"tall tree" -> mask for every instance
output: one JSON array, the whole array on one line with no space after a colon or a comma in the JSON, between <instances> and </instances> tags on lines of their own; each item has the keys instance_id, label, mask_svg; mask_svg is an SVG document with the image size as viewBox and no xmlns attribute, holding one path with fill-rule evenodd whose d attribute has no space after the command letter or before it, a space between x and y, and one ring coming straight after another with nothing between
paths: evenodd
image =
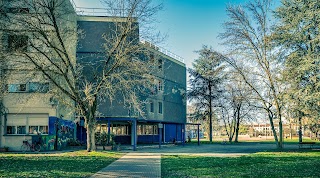
<instances>
[{"instance_id":1,"label":"tall tree","mask_svg":"<svg viewBox=\"0 0 320 178\"><path fill-rule=\"evenodd\" d=\"M52 84L53 88L52 92L54 96L60 100L68 100L64 103L72 105L74 101L76 105L76 112L80 114L85 120L85 126L87 130L87 151L95 150L95 131L97 111L100 103L106 100L112 100L116 94L120 94L125 103L130 107L142 112L142 107L139 98L139 93L146 89L151 84L152 78L150 68L152 61L147 59L148 51L139 41L139 35L135 35L139 29L138 22L142 25L150 23L157 11L161 9L162 5L156 5L150 0L103 0L106 6L107 14L121 18L120 23L116 17L114 21L115 27L113 30L111 38L106 38L104 57L93 63L83 63L79 64L76 60L75 50L77 38L82 36L78 32L76 26L76 17L75 10L66 5L70 1L60 0L37 0L33 1L25 0L21 3L30 9L22 15L11 15L11 22L15 24L15 29L11 29L11 33L18 31L32 38L27 45L28 50L21 50L17 53L10 54L19 57L20 61L17 61L15 68L19 69L23 64L42 76ZM100 70L98 74L93 72ZM92 70L84 70L90 68L91 66Z\"/></svg>"},{"instance_id":2,"label":"tall tree","mask_svg":"<svg viewBox=\"0 0 320 178\"><path fill-rule=\"evenodd\" d=\"M300 126L299 133L299 141L302 142L302 128L301 121L303 117L307 117L319 120L320 116L320 34L319 28L320 20L319 16L320 10L320 6L318 0L306 0L302 1L298 0L282 0L282 4L275 12L278 21L275 32L273 36L277 42L278 45L287 51L285 58L285 69L283 73L283 80L287 87L286 93L284 95L289 106L289 110L293 113L291 115L299 119Z\"/></svg>"},{"instance_id":3,"label":"tall tree","mask_svg":"<svg viewBox=\"0 0 320 178\"><path fill-rule=\"evenodd\" d=\"M256 95L256 99L264 109L268 116L274 135L275 140L279 148L282 148L283 141L282 126L282 112L281 108L282 104L280 95L281 89L278 82L278 72L282 69L277 60L279 56L278 50L274 49L270 38L271 32L270 28L271 4L271 0L253 0L244 5L235 6L231 5L227 7L227 12L230 19L224 24L225 32L220 34L221 39L223 39L225 45L229 46L230 54L230 57L225 60L234 67L245 82ZM279 140L274 125L274 120L276 117L279 121Z\"/></svg>"},{"instance_id":4,"label":"tall tree","mask_svg":"<svg viewBox=\"0 0 320 178\"><path fill-rule=\"evenodd\" d=\"M190 87L187 94L189 100L195 102L194 104L196 108L197 112L196 116L204 119L209 118L209 138L212 143L212 136L213 108L215 105L215 100L217 100L221 92L219 87L224 77L223 71L225 67L222 63L222 56L221 54L206 46L202 46L204 47L198 52L199 58L194 61L193 65L193 69L188 69L190 75L190 79L189 81Z\"/></svg>"}]
</instances>

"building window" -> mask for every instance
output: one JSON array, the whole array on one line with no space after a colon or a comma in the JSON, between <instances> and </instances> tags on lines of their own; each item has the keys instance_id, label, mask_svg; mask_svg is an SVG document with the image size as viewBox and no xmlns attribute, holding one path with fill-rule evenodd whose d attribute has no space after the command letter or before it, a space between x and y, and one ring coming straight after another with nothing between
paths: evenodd
<instances>
[{"instance_id":1,"label":"building window","mask_svg":"<svg viewBox=\"0 0 320 178\"><path fill-rule=\"evenodd\" d=\"M158 91L163 91L163 83L160 79L158 82Z\"/></svg>"},{"instance_id":2,"label":"building window","mask_svg":"<svg viewBox=\"0 0 320 178\"><path fill-rule=\"evenodd\" d=\"M17 126L17 134L26 134L26 126Z\"/></svg>"},{"instance_id":3,"label":"building window","mask_svg":"<svg viewBox=\"0 0 320 178\"><path fill-rule=\"evenodd\" d=\"M14 126L7 126L7 130L6 133L9 134L16 134L16 127Z\"/></svg>"},{"instance_id":4,"label":"building window","mask_svg":"<svg viewBox=\"0 0 320 178\"><path fill-rule=\"evenodd\" d=\"M9 35L8 38L8 47L9 51L27 51L28 43L28 36L24 35Z\"/></svg>"},{"instance_id":5,"label":"building window","mask_svg":"<svg viewBox=\"0 0 320 178\"><path fill-rule=\"evenodd\" d=\"M35 92L42 93L47 93L49 90L49 83L29 82L31 83L25 84L8 84L7 86L7 90L9 93L22 92L28 92L37 93Z\"/></svg>"},{"instance_id":6,"label":"building window","mask_svg":"<svg viewBox=\"0 0 320 178\"><path fill-rule=\"evenodd\" d=\"M150 112L153 113L154 111L154 103L152 102L150 102Z\"/></svg>"},{"instance_id":7,"label":"building window","mask_svg":"<svg viewBox=\"0 0 320 178\"><path fill-rule=\"evenodd\" d=\"M29 134L37 134L39 133L44 134L48 134L48 126L29 126Z\"/></svg>"},{"instance_id":8,"label":"building window","mask_svg":"<svg viewBox=\"0 0 320 178\"><path fill-rule=\"evenodd\" d=\"M163 113L163 109L162 102L157 103L159 104L158 112L161 114Z\"/></svg>"},{"instance_id":9,"label":"building window","mask_svg":"<svg viewBox=\"0 0 320 178\"><path fill-rule=\"evenodd\" d=\"M9 8L8 11L10 13L25 13L23 14L28 13L29 13L29 9L27 8Z\"/></svg>"},{"instance_id":10,"label":"building window","mask_svg":"<svg viewBox=\"0 0 320 178\"><path fill-rule=\"evenodd\" d=\"M163 62L162 59L159 59L158 62L158 69L161 70L162 70L163 66Z\"/></svg>"},{"instance_id":11,"label":"building window","mask_svg":"<svg viewBox=\"0 0 320 178\"><path fill-rule=\"evenodd\" d=\"M138 126L137 131L137 135L158 135L158 129L157 125L138 125L137 128Z\"/></svg>"},{"instance_id":12,"label":"building window","mask_svg":"<svg viewBox=\"0 0 320 178\"><path fill-rule=\"evenodd\" d=\"M49 83L43 83L35 82L31 82L29 83L28 84L28 92L32 92L47 93L49 90Z\"/></svg>"},{"instance_id":13,"label":"building window","mask_svg":"<svg viewBox=\"0 0 320 178\"><path fill-rule=\"evenodd\" d=\"M6 134L10 135L17 134L23 135L28 134L37 134L39 133L44 134L48 134L48 116L44 115L39 116L35 115L35 116L30 115L10 114L9 113L6 123L7 127L6 128Z\"/></svg>"},{"instance_id":14,"label":"building window","mask_svg":"<svg viewBox=\"0 0 320 178\"><path fill-rule=\"evenodd\" d=\"M27 89L26 84L10 84L7 86L8 92L12 93L17 92L26 92Z\"/></svg>"}]
</instances>

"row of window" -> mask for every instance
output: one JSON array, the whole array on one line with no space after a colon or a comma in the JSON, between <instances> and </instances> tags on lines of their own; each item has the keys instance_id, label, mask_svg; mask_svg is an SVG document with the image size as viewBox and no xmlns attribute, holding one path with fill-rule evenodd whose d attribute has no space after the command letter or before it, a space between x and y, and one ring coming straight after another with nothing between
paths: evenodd
<instances>
[{"instance_id":1,"label":"row of window","mask_svg":"<svg viewBox=\"0 0 320 178\"><path fill-rule=\"evenodd\" d=\"M29 13L29 8L19 7L12 7L7 9L7 13L21 13L19 14L23 13L24 14Z\"/></svg>"},{"instance_id":2,"label":"row of window","mask_svg":"<svg viewBox=\"0 0 320 178\"><path fill-rule=\"evenodd\" d=\"M158 102L158 113L161 114L163 113L163 109L162 102ZM154 104L155 103L151 101L150 104L150 112L152 113L156 112L153 110L155 109Z\"/></svg>"},{"instance_id":3,"label":"row of window","mask_svg":"<svg viewBox=\"0 0 320 178\"><path fill-rule=\"evenodd\" d=\"M156 125L138 125L137 128L137 135L157 135L158 133L158 126ZM129 135L129 125L113 124L110 127L110 131L112 134L119 135ZM101 124L96 127L96 131L99 132L107 132L107 125L105 124Z\"/></svg>"},{"instance_id":4,"label":"row of window","mask_svg":"<svg viewBox=\"0 0 320 178\"><path fill-rule=\"evenodd\" d=\"M32 125L34 126L27 126L29 127L25 126L25 125L23 126L7 126L6 131L6 132L8 135L19 134L37 134L39 133L44 134L48 134L48 126L38 126ZM28 131L27 130L28 127Z\"/></svg>"},{"instance_id":5,"label":"row of window","mask_svg":"<svg viewBox=\"0 0 320 178\"><path fill-rule=\"evenodd\" d=\"M10 93L22 92L41 93L47 93L49 90L49 83L31 82L30 82L26 84L10 84L6 85L6 90Z\"/></svg>"},{"instance_id":6,"label":"row of window","mask_svg":"<svg viewBox=\"0 0 320 178\"><path fill-rule=\"evenodd\" d=\"M39 133L44 134L48 134L48 115L44 114L8 114L7 117L5 124L6 126L6 131L5 133L9 135L20 134L35 134Z\"/></svg>"}]
</instances>

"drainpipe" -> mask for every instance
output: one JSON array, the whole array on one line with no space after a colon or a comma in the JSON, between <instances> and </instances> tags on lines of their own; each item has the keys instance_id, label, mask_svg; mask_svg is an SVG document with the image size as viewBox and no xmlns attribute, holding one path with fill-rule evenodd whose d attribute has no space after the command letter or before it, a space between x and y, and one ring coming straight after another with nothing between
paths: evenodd
<instances>
[{"instance_id":1,"label":"drainpipe","mask_svg":"<svg viewBox=\"0 0 320 178\"><path fill-rule=\"evenodd\" d=\"M200 125L198 123L197 127L198 141L198 147L200 144Z\"/></svg>"}]
</instances>

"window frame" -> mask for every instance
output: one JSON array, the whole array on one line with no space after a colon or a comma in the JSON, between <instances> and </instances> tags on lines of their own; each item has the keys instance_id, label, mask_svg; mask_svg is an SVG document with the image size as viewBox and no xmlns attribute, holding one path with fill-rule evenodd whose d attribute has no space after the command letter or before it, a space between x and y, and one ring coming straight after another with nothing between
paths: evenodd
<instances>
[{"instance_id":1,"label":"window frame","mask_svg":"<svg viewBox=\"0 0 320 178\"><path fill-rule=\"evenodd\" d=\"M154 102L152 100L150 103L150 113L154 113Z\"/></svg>"},{"instance_id":2,"label":"window frame","mask_svg":"<svg viewBox=\"0 0 320 178\"><path fill-rule=\"evenodd\" d=\"M28 35L20 34L8 34L7 41L7 48L9 52L26 52L28 51L29 43L29 37Z\"/></svg>"},{"instance_id":3,"label":"window frame","mask_svg":"<svg viewBox=\"0 0 320 178\"><path fill-rule=\"evenodd\" d=\"M38 125L30 124L29 126L29 119L28 115L23 115L22 117L26 122L24 125L13 123L8 124L8 118L5 122L5 135L35 135L38 133L30 133L30 127L37 127L37 131L39 134L40 128L41 127L45 127L46 129L46 133L41 132L42 135L48 135L49 133L49 117L45 118L47 119L47 125L40 124ZM11 130L12 133L8 133L8 130Z\"/></svg>"},{"instance_id":4,"label":"window frame","mask_svg":"<svg viewBox=\"0 0 320 178\"><path fill-rule=\"evenodd\" d=\"M163 114L163 103L162 102L158 102L158 112L159 114Z\"/></svg>"}]
</instances>

